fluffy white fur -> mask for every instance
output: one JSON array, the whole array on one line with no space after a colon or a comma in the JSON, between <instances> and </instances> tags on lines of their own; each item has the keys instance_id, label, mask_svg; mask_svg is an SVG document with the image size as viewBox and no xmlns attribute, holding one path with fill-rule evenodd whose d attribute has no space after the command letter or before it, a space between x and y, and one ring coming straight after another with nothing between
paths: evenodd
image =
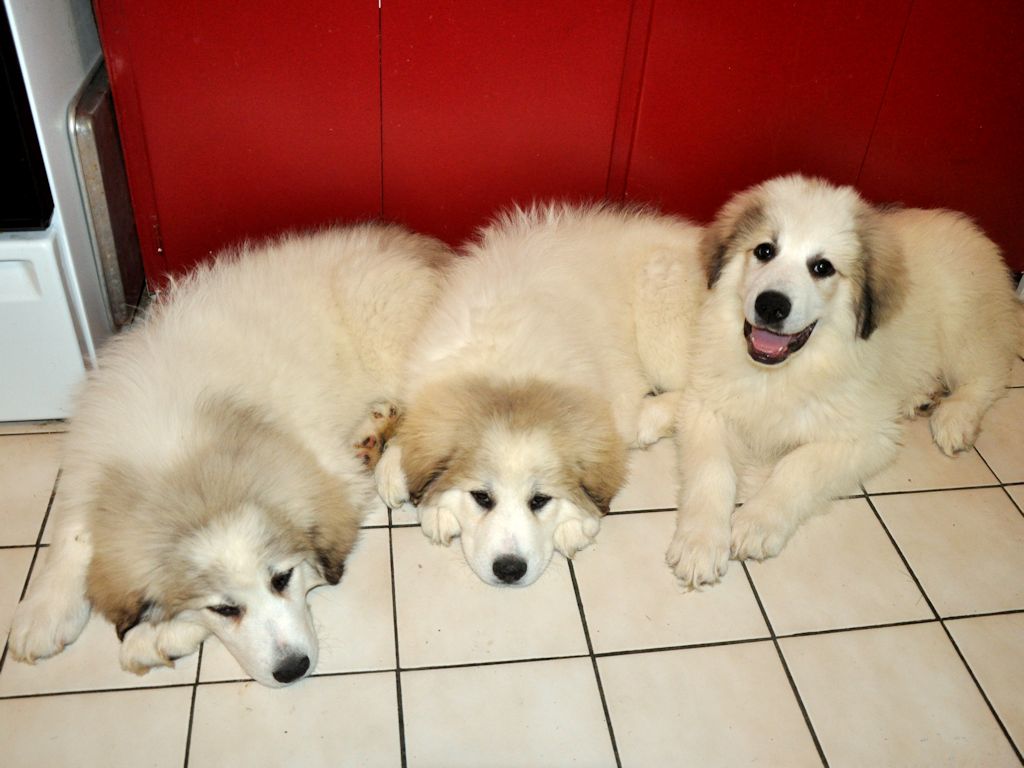
<instances>
[{"instance_id":1,"label":"fluffy white fur","mask_svg":"<svg viewBox=\"0 0 1024 768\"><path fill-rule=\"evenodd\" d=\"M490 584L529 585L545 570L554 549L569 557L592 541L611 496L618 490L625 469L610 440L646 447L671 431L679 393L686 379L686 350L691 320L705 293L697 255L700 230L686 222L633 209L553 205L509 212L484 229L448 273L443 298L428 320L412 358L403 398L408 413L377 467L378 489L392 508L408 499L410 466L423 463L409 451L425 452L424 442L442 441L447 410L438 409L426 424L426 403L458 389L463 400L451 407L480 411L479 419L458 429L481 436L470 446L454 446L439 452L433 475L421 466L416 472L431 488L412 488L424 534L441 545L459 535L467 562L481 579ZM580 413L569 427L524 402L548 404L564 395ZM588 445L604 440L604 477L584 456ZM517 560L519 569L503 579L498 572L502 558ZM472 492L487 492L495 506L482 507ZM487 420L487 407L508 421ZM575 447L564 446L570 430L574 430ZM418 431L418 446L413 449L409 430ZM538 494L551 500L535 509ZM528 406L537 411L531 419L522 413Z\"/></svg>"},{"instance_id":2,"label":"fluffy white fur","mask_svg":"<svg viewBox=\"0 0 1024 768\"><path fill-rule=\"evenodd\" d=\"M831 498L848 492L891 460L901 439L901 417L934 407L930 424L937 446L949 455L973 446L983 414L1004 391L1021 338L1020 309L996 246L963 215L941 210L877 210L866 204L854 190L799 176L774 179L737 196L725 206L707 234L703 250L712 291L698 323L690 388L681 405L678 421L680 491L677 530L666 557L682 582L693 587L718 582L731 557L760 559L776 555L804 519L827 508ZM787 296L790 314L775 324L758 313L757 298L768 290ZM736 512L737 481L759 475L768 477ZM803 347L786 355L785 341L810 330ZM745 322L761 329L758 342L745 340ZM815 277L814 265L824 259L836 272ZM770 364L755 361L753 354L768 354Z\"/></svg>"},{"instance_id":3,"label":"fluffy white fur","mask_svg":"<svg viewBox=\"0 0 1024 768\"><path fill-rule=\"evenodd\" d=\"M379 424L368 416L377 400L397 396L409 345L440 282L434 265L448 252L441 243L389 226L366 225L291 237L225 254L171 287L133 329L110 342L83 389L67 440L59 493L66 513L13 621L9 643L12 657L29 662L57 653L78 637L94 606L114 622L122 639L121 664L137 674L194 651L209 632L219 637L253 679L272 687L294 681L316 667L317 643L305 595L318 584L338 582L364 512L376 499L373 477L356 455L365 434L375 439Z\"/></svg>"}]
</instances>

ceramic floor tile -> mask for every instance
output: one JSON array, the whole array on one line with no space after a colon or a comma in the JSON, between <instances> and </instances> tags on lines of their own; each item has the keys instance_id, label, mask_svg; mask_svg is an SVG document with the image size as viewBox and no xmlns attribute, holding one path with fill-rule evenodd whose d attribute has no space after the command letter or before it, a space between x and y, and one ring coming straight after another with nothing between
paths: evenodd
<instances>
[{"instance_id":1,"label":"ceramic floor tile","mask_svg":"<svg viewBox=\"0 0 1024 768\"><path fill-rule=\"evenodd\" d=\"M6 638L10 625L10 621L20 597L35 548L27 548L0 549L0 638ZM0 641L0 648L4 645Z\"/></svg>"},{"instance_id":2,"label":"ceramic floor tile","mask_svg":"<svg viewBox=\"0 0 1024 768\"><path fill-rule=\"evenodd\" d=\"M873 502L940 615L947 616L1024 608L1024 518L1000 488L991 488L876 497Z\"/></svg>"},{"instance_id":3,"label":"ceramic floor tile","mask_svg":"<svg viewBox=\"0 0 1024 768\"><path fill-rule=\"evenodd\" d=\"M0 674L0 696L61 692L135 688L188 684L195 681L198 655L194 654L178 660L173 668L156 668L141 677L122 670L119 664L119 644L112 625L99 616L93 616L78 639L58 654L30 665L7 658Z\"/></svg>"},{"instance_id":4,"label":"ceramic floor tile","mask_svg":"<svg viewBox=\"0 0 1024 768\"><path fill-rule=\"evenodd\" d=\"M364 530L356 549L346 562L346 572L339 585L316 588L308 597L319 641L319 657L314 674L393 669L395 665L393 618L388 533L386 529ZM236 661L216 638L210 638L204 645L201 674L201 681L249 679Z\"/></svg>"},{"instance_id":5,"label":"ceramic floor tile","mask_svg":"<svg viewBox=\"0 0 1024 768\"><path fill-rule=\"evenodd\" d=\"M906 767L911 766L1016 766L1020 764L940 624L932 623L780 639L780 643L795 682L830 766Z\"/></svg>"},{"instance_id":6,"label":"ceramic floor tile","mask_svg":"<svg viewBox=\"0 0 1024 768\"><path fill-rule=\"evenodd\" d=\"M699 592L688 592L681 588L663 559L675 526L675 512L652 512L605 517L596 543L576 556L574 566L591 638L596 653L767 637L768 631L741 566L733 562L722 584Z\"/></svg>"},{"instance_id":7,"label":"ceramic floor tile","mask_svg":"<svg viewBox=\"0 0 1024 768\"><path fill-rule=\"evenodd\" d=\"M981 433L976 443L976 447L1000 480L1005 483L1024 482L1024 397L1024 388L1008 390L1007 396L998 401L989 412L983 421Z\"/></svg>"},{"instance_id":8,"label":"ceramic floor tile","mask_svg":"<svg viewBox=\"0 0 1024 768\"><path fill-rule=\"evenodd\" d=\"M60 483L58 481L51 506L49 515L47 516L40 540L40 543L46 545L52 544L54 531L60 526L67 513L67 507L66 496L62 492Z\"/></svg>"},{"instance_id":9,"label":"ceramic floor tile","mask_svg":"<svg viewBox=\"0 0 1024 768\"><path fill-rule=\"evenodd\" d=\"M1019 510L1021 510L1024 514L1024 485L1017 485L1015 486L1007 486L1006 491L1011 497L1016 504Z\"/></svg>"},{"instance_id":10,"label":"ceramic floor tile","mask_svg":"<svg viewBox=\"0 0 1024 768\"><path fill-rule=\"evenodd\" d=\"M157 668L140 677L122 670L119 664L119 644L113 626L101 616L94 614L77 640L68 646L59 654L30 665L7 658L0 674L0 696L42 693L148 687L193 683L196 676L197 654L178 660L174 668ZM32 578L41 572L41 562L37 562ZM30 582L28 591L30 595L34 584ZM39 559L46 557L43 551Z\"/></svg>"},{"instance_id":11,"label":"ceramic floor tile","mask_svg":"<svg viewBox=\"0 0 1024 768\"><path fill-rule=\"evenodd\" d=\"M1009 614L948 621L947 626L961 652L964 656L1010 735L1020 749L1024 749L1024 661L1021 656L1021 650L1024 646L1024 614Z\"/></svg>"},{"instance_id":12,"label":"ceramic floor tile","mask_svg":"<svg viewBox=\"0 0 1024 768\"><path fill-rule=\"evenodd\" d=\"M373 505L372 511L367 514L363 521L363 526L384 526L388 525L388 511L386 506L381 500L377 499Z\"/></svg>"},{"instance_id":13,"label":"ceramic floor tile","mask_svg":"<svg viewBox=\"0 0 1024 768\"><path fill-rule=\"evenodd\" d=\"M754 764L769 766L820 766L820 760L773 644L765 642L606 657L598 659L603 686L623 768L676 765L731 766Z\"/></svg>"},{"instance_id":14,"label":"ceramic floor tile","mask_svg":"<svg viewBox=\"0 0 1024 768\"><path fill-rule=\"evenodd\" d=\"M223 766L300 766L307 768L322 766L395 766L400 764L400 745L398 727L395 672L308 678L288 688L271 689L252 683L203 684L198 687L189 755L189 768L219 768Z\"/></svg>"},{"instance_id":15,"label":"ceramic floor tile","mask_svg":"<svg viewBox=\"0 0 1024 768\"><path fill-rule=\"evenodd\" d=\"M0 546L32 544L36 543L58 472L63 434L39 434L34 435L0 436L0 488L3 492L0 502Z\"/></svg>"},{"instance_id":16,"label":"ceramic floor tile","mask_svg":"<svg viewBox=\"0 0 1024 768\"><path fill-rule=\"evenodd\" d=\"M774 630L778 635L932 618L933 614L865 499L835 501L832 510L805 523L777 558L747 564Z\"/></svg>"},{"instance_id":17,"label":"ceramic floor tile","mask_svg":"<svg viewBox=\"0 0 1024 768\"><path fill-rule=\"evenodd\" d=\"M95 766L135 768L141 766L179 768L183 766L192 687L170 689L54 696L0 701L0 761L13 768L58 768L77 766Z\"/></svg>"},{"instance_id":18,"label":"ceramic floor tile","mask_svg":"<svg viewBox=\"0 0 1024 768\"><path fill-rule=\"evenodd\" d=\"M410 768L448 768L489 766L615 766L615 760L590 658L411 672L402 672L402 694L408 764Z\"/></svg>"},{"instance_id":19,"label":"ceramic floor tile","mask_svg":"<svg viewBox=\"0 0 1024 768\"><path fill-rule=\"evenodd\" d=\"M904 444L894 463L863 484L869 493L897 491L916 491L995 484L997 480L976 451L972 450L951 458L944 455L933 442L927 419L919 418L905 424Z\"/></svg>"},{"instance_id":20,"label":"ceramic floor tile","mask_svg":"<svg viewBox=\"0 0 1024 768\"><path fill-rule=\"evenodd\" d=\"M419 522L416 510L412 505L408 503L396 510L392 510L392 525L398 526L403 525L414 525L418 526Z\"/></svg>"},{"instance_id":21,"label":"ceramic floor tile","mask_svg":"<svg viewBox=\"0 0 1024 768\"><path fill-rule=\"evenodd\" d=\"M393 529L395 581L400 657L402 668L488 661L539 658L587 653L578 607L566 560L556 554L547 570L538 581L526 588L500 588L486 585L475 576L465 562L457 539L450 547L435 546L426 540L418 528Z\"/></svg>"},{"instance_id":22,"label":"ceramic floor tile","mask_svg":"<svg viewBox=\"0 0 1024 768\"><path fill-rule=\"evenodd\" d=\"M665 438L645 450L631 450L629 474L626 485L613 499L611 505L611 512L641 510L666 509L676 508L676 498L677 476L675 443L672 438Z\"/></svg>"}]
</instances>

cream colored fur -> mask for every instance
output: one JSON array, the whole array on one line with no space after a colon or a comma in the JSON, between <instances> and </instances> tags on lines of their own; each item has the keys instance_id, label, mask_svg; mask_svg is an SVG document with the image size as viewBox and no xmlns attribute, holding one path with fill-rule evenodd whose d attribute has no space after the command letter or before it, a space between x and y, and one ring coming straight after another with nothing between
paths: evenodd
<instances>
[{"instance_id":1,"label":"cream colored fur","mask_svg":"<svg viewBox=\"0 0 1024 768\"><path fill-rule=\"evenodd\" d=\"M692 317L705 293L697 253L700 230L686 222L633 209L555 205L512 211L485 228L448 273L443 298L427 322L411 362L404 395L407 420L418 431L415 447L401 425L377 468L378 489L392 508L413 496L425 535L444 545L460 533L466 560L487 583L529 584L543 572L555 546L567 557L588 544L598 530L598 519L624 478L624 455L614 442L643 447L671 432L679 393L687 378L685 351ZM443 414L435 405L445 392L464 392L467 380L480 383L457 407L473 411L480 400L509 406L514 429L486 430L463 437L478 455L459 462L462 472L443 471L454 448L433 453L437 472L426 471L423 460L431 433L444 445ZM515 416L535 402L555 402L566 397L586 408L591 440L580 439L574 451L563 451L567 427L552 416L543 421ZM615 481L599 492L588 486L593 504L575 497L565 483L550 485L540 480L547 475L592 474L594 467L583 461L584 444L602 444L604 474ZM502 583L493 566L503 556L518 558L527 565L521 577ZM493 491L496 508L484 511L472 499L471 490ZM556 501L534 513L527 505L536 492ZM433 477L428 492L416 485Z\"/></svg>"},{"instance_id":2,"label":"cream colored fur","mask_svg":"<svg viewBox=\"0 0 1024 768\"><path fill-rule=\"evenodd\" d=\"M951 455L973 446L983 414L1004 391L1015 355L1021 346L1020 308L997 247L963 215L941 210L874 210L850 188L834 187L821 181L794 176L772 180L735 197L721 212L705 241L705 262L714 287L696 328L692 381L678 415L680 489L677 529L666 558L682 582L693 587L715 583L725 574L729 557L760 559L776 555L804 519L826 509L832 497L856 491L857 484L889 463L901 441L901 418L935 399L940 401L931 416L932 433L939 448ZM752 308L758 291L783 290L793 301L792 334L816 322L807 344L780 364L769 366L751 360L744 337L744 319L756 323ZM734 513L738 481L767 468L764 484ZM830 260L837 273L822 280L812 277L807 264L820 257ZM752 252L763 241L777 244L777 256L761 264Z\"/></svg>"},{"instance_id":3,"label":"cream colored fur","mask_svg":"<svg viewBox=\"0 0 1024 768\"><path fill-rule=\"evenodd\" d=\"M110 619L124 637L121 664L136 673L194 651L209 632L217 633L252 677L269 686L289 682L303 656L315 667L316 639L306 604L307 589L339 579L364 513L375 500L374 484L352 444L367 426L372 405L398 394L410 343L435 295L447 249L438 242L392 226L362 225L242 247L197 270L161 296L144 321L109 344L83 390L68 435L59 492L66 514L14 620L9 643L12 657L29 662L55 654L78 636L90 614L90 602ZM241 616L226 618L208 609L242 604ZM285 589L271 589L270 578L291 574Z\"/></svg>"}]
</instances>

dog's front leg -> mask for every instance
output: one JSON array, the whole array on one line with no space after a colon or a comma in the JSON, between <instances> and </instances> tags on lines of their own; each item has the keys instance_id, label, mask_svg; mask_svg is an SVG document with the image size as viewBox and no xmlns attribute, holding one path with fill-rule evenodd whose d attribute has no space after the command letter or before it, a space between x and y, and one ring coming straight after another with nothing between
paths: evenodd
<instances>
[{"instance_id":1,"label":"dog's front leg","mask_svg":"<svg viewBox=\"0 0 1024 768\"><path fill-rule=\"evenodd\" d=\"M809 443L798 447L787 454L777 463L763 487L735 513L732 523L732 555L737 559L764 559L777 555L801 523L809 517L827 510L833 498L856 491L857 484L882 468L893 458L897 449L897 434L879 434L872 437L842 441Z\"/></svg>"},{"instance_id":2,"label":"dog's front leg","mask_svg":"<svg viewBox=\"0 0 1024 768\"><path fill-rule=\"evenodd\" d=\"M56 654L79 636L88 620L91 610L86 594L86 581L93 550L84 510L72 513L58 528L53 543L46 554L42 570L34 576L26 598L16 609L9 638L9 650L13 658L30 663Z\"/></svg>"},{"instance_id":3,"label":"dog's front leg","mask_svg":"<svg viewBox=\"0 0 1024 768\"><path fill-rule=\"evenodd\" d=\"M717 583L726 573L730 552L730 518L735 504L736 476L729 450L729 434L718 416L693 397L685 397L679 410L677 424L678 455L681 483L675 534L666 555L667 562L684 585L693 588Z\"/></svg>"},{"instance_id":4,"label":"dog's front leg","mask_svg":"<svg viewBox=\"0 0 1024 768\"><path fill-rule=\"evenodd\" d=\"M155 624L147 622L140 623L126 633L120 649L120 664L123 669L141 676L156 666L173 667L176 659L193 654L209 634L208 630L200 624L183 620L172 620Z\"/></svg>"}]
</instances>

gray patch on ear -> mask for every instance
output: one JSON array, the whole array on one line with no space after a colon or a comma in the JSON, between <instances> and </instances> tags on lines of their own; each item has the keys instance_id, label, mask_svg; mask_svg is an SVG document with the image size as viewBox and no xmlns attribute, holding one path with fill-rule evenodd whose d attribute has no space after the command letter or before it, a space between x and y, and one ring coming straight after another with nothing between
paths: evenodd
<instances>
[{"instance_id":1,"label":"gray patch on ear","mask_svg":"<svg viewBox=\"0 0 1024 768\"><path fill-rule=\"evenodd\" d=\"M716 223L704 236L708 243L703 244L705 251L705 269L708 281L707 285L709 289L713 288L719 279L730 254L737 241L743 240L749 237L764 222L764 208L759 202L745 209L736 219L729 232L720 237L716 235L719 227Z\"/></svg>"},{"instance_id":2,"label":"gray patch on ear","mask_svg":"<svg viewBox=\"0 0 1024 768\"><path fill-rule=\"evenodd\" d=\"M600 515L607 515L610 511L610 498L605 498L593 491L585 485L581 484L580 489L586 497L596 508Z\"/></svg>"},{"instance_id":3,"label":"gray patch on ear","mask_svg":"<svg viewBox=\"0 0 1024 768\"><path fill-rule=\"evenodd\" d=\"M413 506L418 506L423 499L430 491L437 482L448 470L451 458L447 457L438 464L438 465L419 485L416 489L409 488L409 499Z\"/></svg>"},{"instance_id":4,"label":"gray patch on ear","mask_svg":"<svg viewBox=\"0 0 1024 768\"><path fill-rule=\"evenodd\" d=\"M154 607L153 601L145 601L137 604L135 608L125 611L117 617L115 624L115 630L119 641L123 641L127 633L139 624L148 619Z\"/></svg>"}]
</instances>

